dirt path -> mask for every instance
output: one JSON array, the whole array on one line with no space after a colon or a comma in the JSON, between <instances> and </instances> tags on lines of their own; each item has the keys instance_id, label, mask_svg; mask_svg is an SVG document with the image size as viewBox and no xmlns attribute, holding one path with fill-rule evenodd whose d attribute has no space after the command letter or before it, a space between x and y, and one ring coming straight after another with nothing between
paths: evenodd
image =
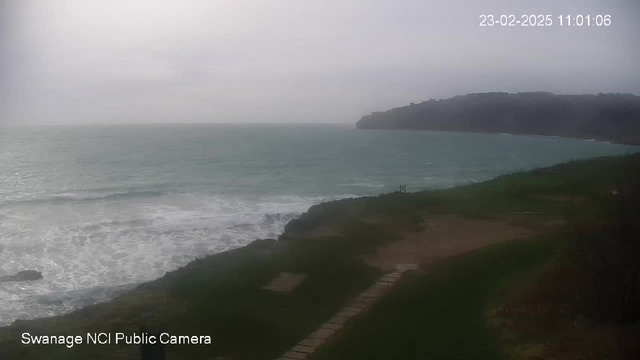
<instances>
[{"instance_id":1,"label":"dirt path","mask_svg":"<svg viewBox=\"0 0 640 360\"><path fill-rule=\"evenodd\" d=\"M385 271L392 271L398 263L415 263L423 265L428 265L448 257L503 241L533 236L534 232L528 229L512 225L505 221L484 219L471 219L456 215L444 215L425 219L425 228L420 232L408 233L401 239L379 249L375 254L363 256L363 260L368 264L379 268Z\"/></svg>"},{"instance_id":2,"label":"dirt path","mask_svg":"<svg viewBox=\"0 0 640 360\"><path fill-rule=\"evenodd\" d=\"M369 288L357 296L325 323L321 324L319 328L313 332L294 346L279 358L276 360L303 360L309 358L319 346L330 340L333 336L341 330L346 322L355 317L367 311L377 300L383 293L389 290L398 279L407 271L414 270L412 264L401 264L396 271L386 274Z\"/></svg>"},{"instance_id":3,"label":"dirt path","mask_svg":"<svg viewBox=\"0 0 640 360\"><path fill-rule=\"evenodd\" d=\"M319 328L282 355L278 360L302 360L311 357L315 350L337 333L350 318L368 310L371 306L385 291L390 290L394 282L400 278L405 271L418 269L416 264L427 265L451 256L499 242L509 240L528 237L533 235L533 231L512 225L505 221L495 220L482 220L465 218L457 215L448 215L426 218L424 230L414 233L407 233L403 238L386 246L379 248L375 254L363 256L364 261L385 271L394 271L385 275L376 283L348 304L330 320L323 324Z\"/></svg>"}]
</instances>

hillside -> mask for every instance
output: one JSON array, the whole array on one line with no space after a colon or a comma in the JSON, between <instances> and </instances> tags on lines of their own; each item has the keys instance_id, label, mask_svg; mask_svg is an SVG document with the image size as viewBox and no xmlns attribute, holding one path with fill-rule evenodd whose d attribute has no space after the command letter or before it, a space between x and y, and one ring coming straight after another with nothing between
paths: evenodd
<instances>
[{"instance_id":1,"label":"hillside","mask_svg":"<svg viewBox=\"0 0 640 360\"><path fill-rule=\"evenodd\" d=\"M592 139L628 144L640 144L640 96L624 94L572 95L556 95L545 92L511 94L507 93L477 93L440 100L431 100L382 112L375 112L362 118L356 124L357 129L419 130L503 133L569 137L575 138Z\"/></svg>"}]
</instances>

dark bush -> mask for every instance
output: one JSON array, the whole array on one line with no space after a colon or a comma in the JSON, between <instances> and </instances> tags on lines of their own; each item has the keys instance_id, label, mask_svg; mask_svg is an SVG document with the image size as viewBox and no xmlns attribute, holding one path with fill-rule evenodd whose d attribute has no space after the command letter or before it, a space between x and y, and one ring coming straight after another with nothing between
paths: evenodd
<instances>
[{"instance_id":1,"label":"dark bush","mask_svg":"<svg viewBox=\"0 0 640 360\"><path fill-rule=\"evenodd\" d=\"M640 322L640 167L632 165L624 181L620 181L617 186L599 199L599 215L577 223L577 244L576 259L583 283L581 296L595 316L604 321L625 324Z\"/></svg>"}]
</instances>

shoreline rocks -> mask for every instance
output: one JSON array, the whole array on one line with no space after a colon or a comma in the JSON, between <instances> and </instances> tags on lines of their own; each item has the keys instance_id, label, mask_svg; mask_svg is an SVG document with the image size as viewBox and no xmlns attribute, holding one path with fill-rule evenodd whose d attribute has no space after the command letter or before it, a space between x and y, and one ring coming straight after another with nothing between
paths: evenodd
<instances>
[{"instance_id":1,"label":"shoreline rocks","mask_svg":"<svg viewBox=\"0 0 640 360\"><path fill-rule=\"evenodd\" d=\"M42 279L43 277L41 273L37 271L33 270L26 270L18 272L14 275L8 275L0 277L0 283L8 282L23 281L33 281Z\"/></svg>"}]
</instances>

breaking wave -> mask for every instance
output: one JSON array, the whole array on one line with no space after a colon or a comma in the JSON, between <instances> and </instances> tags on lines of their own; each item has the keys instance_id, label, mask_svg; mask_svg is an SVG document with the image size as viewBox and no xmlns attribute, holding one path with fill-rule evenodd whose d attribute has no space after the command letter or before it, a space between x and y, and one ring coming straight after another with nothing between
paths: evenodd
<instances>
[{"instance_id":1,"label":"breaking wave","mask_svg":"<svg viewBox=\"0 0 640 360\"><path fill-rule=\"evenodd\" d=\"M15 320L62 314L92 304L108 300L136 284L163 276L167 272L185 265L196 258L244 246L258 238L277 238L289 221L296 218L310 207L320 202L354 196L350 195L328 197L306 196L241 197L161 193L156 191L139 191L123 193L76 193L58 195L65 201L76 201L72 206L62 206L55 202L23 205L10 211L0 210L0 216L5 219L0 226L3 244L0 254L0 271L9 275L29 268L43 273L44 279L27 284L5 283L0 288L0 326L8 325ZM118 202L92 202L88 200L125 197L130 201ZM46 219L55 215L55 222L49 224Z\"/></svg>"}]
</instances>

